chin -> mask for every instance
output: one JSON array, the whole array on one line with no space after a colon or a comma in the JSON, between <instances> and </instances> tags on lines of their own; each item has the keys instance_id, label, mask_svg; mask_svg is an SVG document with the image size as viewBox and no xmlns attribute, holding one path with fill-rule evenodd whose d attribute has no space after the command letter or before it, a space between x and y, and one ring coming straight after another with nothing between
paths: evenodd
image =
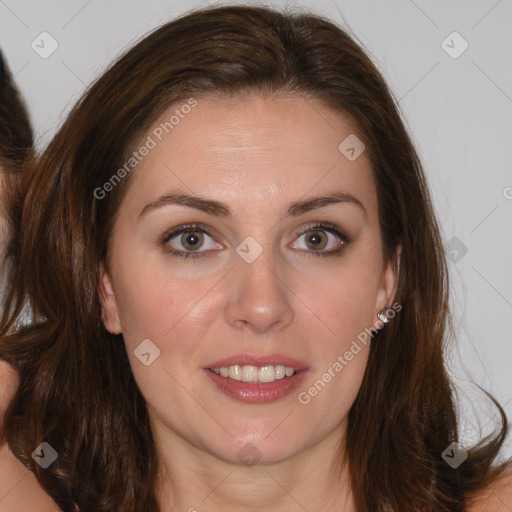
<instances>
[{"instance_id":1,"label":"chin","mask_svg":"<svg viewBox=\"0 0 512 512\"><path fill-rule=\"evenodd\" d=\"M211 437L209 440L210 444L209 448L210 453L216 457L229 463L239 464L249 466L257 464L275 464L286 460L297 454L301 449L303 444L299 438L293 436L291 432L282 431L278 437L275 430L270 436L268 434L275 428L276 424L271 427L267 427L261 431L256 431L253 429L250 433L235 435L233 430L229 430L233 437L227 436L229 440L223 445L211 446Z\"/></svg>"}]
</instances>

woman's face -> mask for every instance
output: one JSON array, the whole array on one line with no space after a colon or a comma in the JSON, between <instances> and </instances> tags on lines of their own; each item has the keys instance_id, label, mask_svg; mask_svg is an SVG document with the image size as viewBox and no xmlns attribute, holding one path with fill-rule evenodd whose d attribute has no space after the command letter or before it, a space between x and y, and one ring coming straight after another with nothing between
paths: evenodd
<instances>
[{"instance_id":1,"label":"woman's face","mask_svg":"<svg viewBox=\"0 0 512 512\"><path fill-rule=\"evenodd\" d=\"M203 96L191 108L174 106L159 119L140 142L150 149L138 151L139 160L119 212L111 242L110 275L103 274L101 290L105 326L110 332L123 334L134 377L147 403L154 428L163 441L173 439L231 462L261 461L269 463L285 460L327 439L340 439L345 431L347 416L362 381L370 345L362 343L364 331L378 324L377 313L393 302L396 277L391 265L383 265L377 207L377 195L367 154L353 136L355 127L346 116L334 113L315 100L291 96L267 99L258 95L236 100ZM347 200L309 202L314 198L344 195ZM184 204L175 203L176 194L191 196ZM188 232L178 232L186 224L198 224ZM286 367L298 370L294 376L286 376ZM335 231L347 234L345 242Z\"/></svg>"}]
</instances>

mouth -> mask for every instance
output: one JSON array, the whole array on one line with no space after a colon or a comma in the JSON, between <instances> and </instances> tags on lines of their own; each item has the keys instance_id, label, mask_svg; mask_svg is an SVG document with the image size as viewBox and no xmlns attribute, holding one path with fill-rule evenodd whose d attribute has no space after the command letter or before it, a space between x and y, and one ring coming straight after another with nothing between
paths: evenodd
<instances>
[{"instance_id":1,"label":"mouth","mask_svg":"<svg viewBox=\"0 0 512 512\"><path fill-rule=\"evenodd\" d=\"M217 361L203 368L207 375L221 392L234 399L248 403L262 403L275 401L287 395L304 380L309 370L303 363L287 357L277 355L262 357L246 355L241 355Z\"/></svg>"},{"instance_id":2,"label":"mouth","mask_svg":"<svg viewBox=\"0 0 512 512\"><path fill-rule=\"evenodd\" d=\"M259 367L251 365L237 365L225 366L214 368L209 368L210 371L227 378L247 383L267 383L272 382L293 376L298 371L294 368L279 364L277 365L268 365Z\"/></svg>"}]
</instances>

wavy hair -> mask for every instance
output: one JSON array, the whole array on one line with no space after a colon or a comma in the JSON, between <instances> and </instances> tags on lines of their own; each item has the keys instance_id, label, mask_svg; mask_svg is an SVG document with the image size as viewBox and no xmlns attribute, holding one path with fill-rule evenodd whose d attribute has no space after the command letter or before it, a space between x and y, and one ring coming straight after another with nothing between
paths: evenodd
<instances>
[{"instance_id":1,"label":"wavy hair","mask_svg":"<svg viewBox=\"0 0 512 512\"><path fill-rule=\"evenodd\" d=\"M223 6L189 12L153 31L126 52L86 90L42 155L26 183L20 237L19 271L14 287L13 306L1 323L0 355L17 367L22 383L6 414L5 434L12 452L33 471L43 487L63 510L141 512L159 511L155 488L157 455L144 400L131 373L122 335L112 335L103 328L98 290L101 263L109 268L109 242L117 211L131 179L128 175L101 201L94 194L121 167L152 123L174 103L207 94L238 98L251 93L267 95L294 94L319 100L325 106L353 120L368 151L377 192L384 260L392 258L398 243L403 247L396 300L404 307L399 316L380 333L378 343L372 343L363 382L348 417L347 454L355 503L359 511L413 511L460 512L466 509L469 498L504 471L505 465L494 465L508 428L505 412L493 398L503 421L498 431L468 450L469 457L455 470L440 455L459 436L454 391L445 367L443 351L451 332L448 299L448 272L440 231L421 164L390 91L375 65L350 35L330 21L312 13L285 13L262 7ZM44 440L59 452L57 460L44 471L31 459L31 452ZM47 320L10 332L27 293L34 313Z\"/></svg>"}]
</instances>

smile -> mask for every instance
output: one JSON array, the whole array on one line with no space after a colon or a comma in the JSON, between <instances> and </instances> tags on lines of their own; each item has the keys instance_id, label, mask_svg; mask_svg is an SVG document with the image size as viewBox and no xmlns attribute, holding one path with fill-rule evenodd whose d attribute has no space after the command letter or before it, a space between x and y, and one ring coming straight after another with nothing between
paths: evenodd
<instances>
[{"instance_id":1,"label":"smile","mask_svg":"<svg viewBox=\"0 0 512 512\"><path fill-rule=\"evenodd\" d=\"M282 355L276 354L264 356L260 355L240 354L213 362L202 369L218 391L233 399L247 403L258 404L276 401L288 395L301 384L309 373L308 367L298 360Z\"/></svg>"},{"instance_id":2,"label":"smile","mask_svg":"<svg viewBox=\"0 0 512 512\"><path fill-rule=\"evenodd\" d=\"M296 372L295 368L282 365L269 365L260 367L249 365L234 365L227 367L211 368L210 370L216 374L231 379L248 383L267 383L293 376Z\"/></svg>"}]
</instances>

